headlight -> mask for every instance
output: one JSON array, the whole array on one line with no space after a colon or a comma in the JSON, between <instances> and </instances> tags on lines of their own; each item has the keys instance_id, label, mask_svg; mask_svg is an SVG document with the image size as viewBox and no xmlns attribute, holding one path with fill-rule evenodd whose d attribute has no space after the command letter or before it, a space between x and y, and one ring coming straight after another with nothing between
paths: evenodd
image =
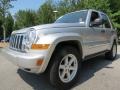
<instances>
[{"instance_id":1,"label":"headlight","mask_svg":"<svg viewBox=\"0 0 120 90\"><path fill-rule=\"evenodd\" d=\"M35 42L36 36L36 31L34 30L29 30L31 31L27 32L26 39L26 44L29 45Z\"/></svg>"},{"instance_id":2,"label":"headlight","mask_svg":"<svg viewBox=\"0 0 120 90\"><path fill-rule=\"evenodd\" d=\"M32 29L28 31L25 36L25 42L24 43L26 48L24 49L30 49L31 46L36 40L37 39L36 30Z\"/></svg>"}]
</instances>

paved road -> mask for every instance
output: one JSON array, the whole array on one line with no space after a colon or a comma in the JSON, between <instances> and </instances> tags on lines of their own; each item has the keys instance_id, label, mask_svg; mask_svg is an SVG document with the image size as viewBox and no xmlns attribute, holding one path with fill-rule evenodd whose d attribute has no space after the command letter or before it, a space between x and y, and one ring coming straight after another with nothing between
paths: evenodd
<instances>
[{"instance_id":1,"label":"paved road","mask_svg":"<svg viewBox=\"0 0 120 90\"><path fill-rule=\"evenodd\" d=\"M80 76L80 81L71 89L74 90L120 90L120 46L119 46L117 59L116 60L112 62L112 61L105 60L103 56L100 56L90 60L83 63L81 77ZM38 75L30 74L18 69L18 67L14 65L10 62L7 60L0 54L0 90L35 90L57 90L57 89L51 86L48 82L44 75Z\"/></svg>"}]
</instances>

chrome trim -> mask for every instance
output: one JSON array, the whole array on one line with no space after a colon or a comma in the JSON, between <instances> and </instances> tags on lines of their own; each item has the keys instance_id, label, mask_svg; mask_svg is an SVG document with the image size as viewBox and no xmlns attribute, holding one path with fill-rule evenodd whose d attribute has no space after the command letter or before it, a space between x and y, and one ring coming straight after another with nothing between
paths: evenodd
<instances>
[{"instance_id":1,"label":"chrome trim","mask_svg":"<svg viewBox=\"0 0 120 90\"><path fill-rule=\"evenodd\" d=\"M9 48L17 51L25 51L24 44L23 45L23 40L25 36L25 34L15 34L11 35Z\"/></svg>"}]
</instances>

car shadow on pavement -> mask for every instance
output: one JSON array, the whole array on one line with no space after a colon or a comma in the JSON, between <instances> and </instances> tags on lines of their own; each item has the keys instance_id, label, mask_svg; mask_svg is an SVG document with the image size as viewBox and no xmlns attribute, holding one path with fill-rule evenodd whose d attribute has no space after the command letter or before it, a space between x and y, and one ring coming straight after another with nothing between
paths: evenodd
<instances>
[{"instance_id":1,"label":"car shadow on pavement","mask_svg":"<svg viewBox=\"0 0 120 90\"><path fill-rule=\"evenodd\" d=\"M120 58L120 54L119 53L114 61L108 60L107 61L104 57L104 55L99 56L86 61L84 61L82 65L82 69L80 77L78 83L74 86L73 87L79 86L79 85L92 78L93 76L94 78L95 73L104 68L110 69L114 69L114 67L109 65L112 64L112 63ZM103 74L104 76L104 73Z\"/></svg>"},{"instance_id":2,"label":"car shadow on pavement","mask_svg":"<svg viewBox=\"0 0 120 90\"><path fill-rule=\"evenodd\" d=\"M104 68L113 69L114 67L107 66L113 62L105 59L104 60L104 56L99 56L97 57L83 62L82 66L82 70L80 75L79 82L75 85L71 88L73 88L83 83L93 77L96 72ZM31 74L23 71L23 70L18 69L18 73L22 79L32 87L33 87L34 90L57 90L57 89L51 86L49 82L44 74L40 75ZM120 55L118 55L116 59L117 61L119 57L120 59Z\"/></svg>"},{"instance_id":3,"label":"car shadow on pavement","mask_svg":"<svg viewBox=\"0 0 120 90\"><path fill-rule=\"evenodd\" d=\"M19 71L17 71L21 78L28 84L34 89L32 90L58 90L56 89L50 85L50 84L47 78L45 77L48 77L43 74L39 75L28 73L20 69L17 70Z\"/></svg>"}]
</instances>

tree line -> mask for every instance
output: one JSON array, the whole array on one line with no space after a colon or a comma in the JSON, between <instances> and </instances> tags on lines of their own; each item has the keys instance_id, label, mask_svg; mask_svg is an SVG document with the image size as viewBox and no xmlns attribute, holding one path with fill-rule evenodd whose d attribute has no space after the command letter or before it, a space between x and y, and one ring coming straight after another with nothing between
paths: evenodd
<instances>
[{"instance_id":1,"label":"tree line","mask_svg":"<svg viewBox=\"0 0 120 90\"><path fill-rule=\"evenodd\" d=\"M46 2L40 6L38 10L37 11L31 10L19 10L13 17L9 11L10 8L14 8L11 4L12 1L16 1L14 0L0 0L0 37L2 37L6 34L7 37L11 35L10 34L13 30L17 30L22 28L29 27L42 24L52 23L56 20L55 19L69 12L75 11L83 9L94 9L102 11L108 14L111 19L112 20L114 25L118 30L118 35L120 35L120 1L118 0L46 0ZM54 11L59 11L57 12L52 12Z\"/></svg>"}]
</instances>

